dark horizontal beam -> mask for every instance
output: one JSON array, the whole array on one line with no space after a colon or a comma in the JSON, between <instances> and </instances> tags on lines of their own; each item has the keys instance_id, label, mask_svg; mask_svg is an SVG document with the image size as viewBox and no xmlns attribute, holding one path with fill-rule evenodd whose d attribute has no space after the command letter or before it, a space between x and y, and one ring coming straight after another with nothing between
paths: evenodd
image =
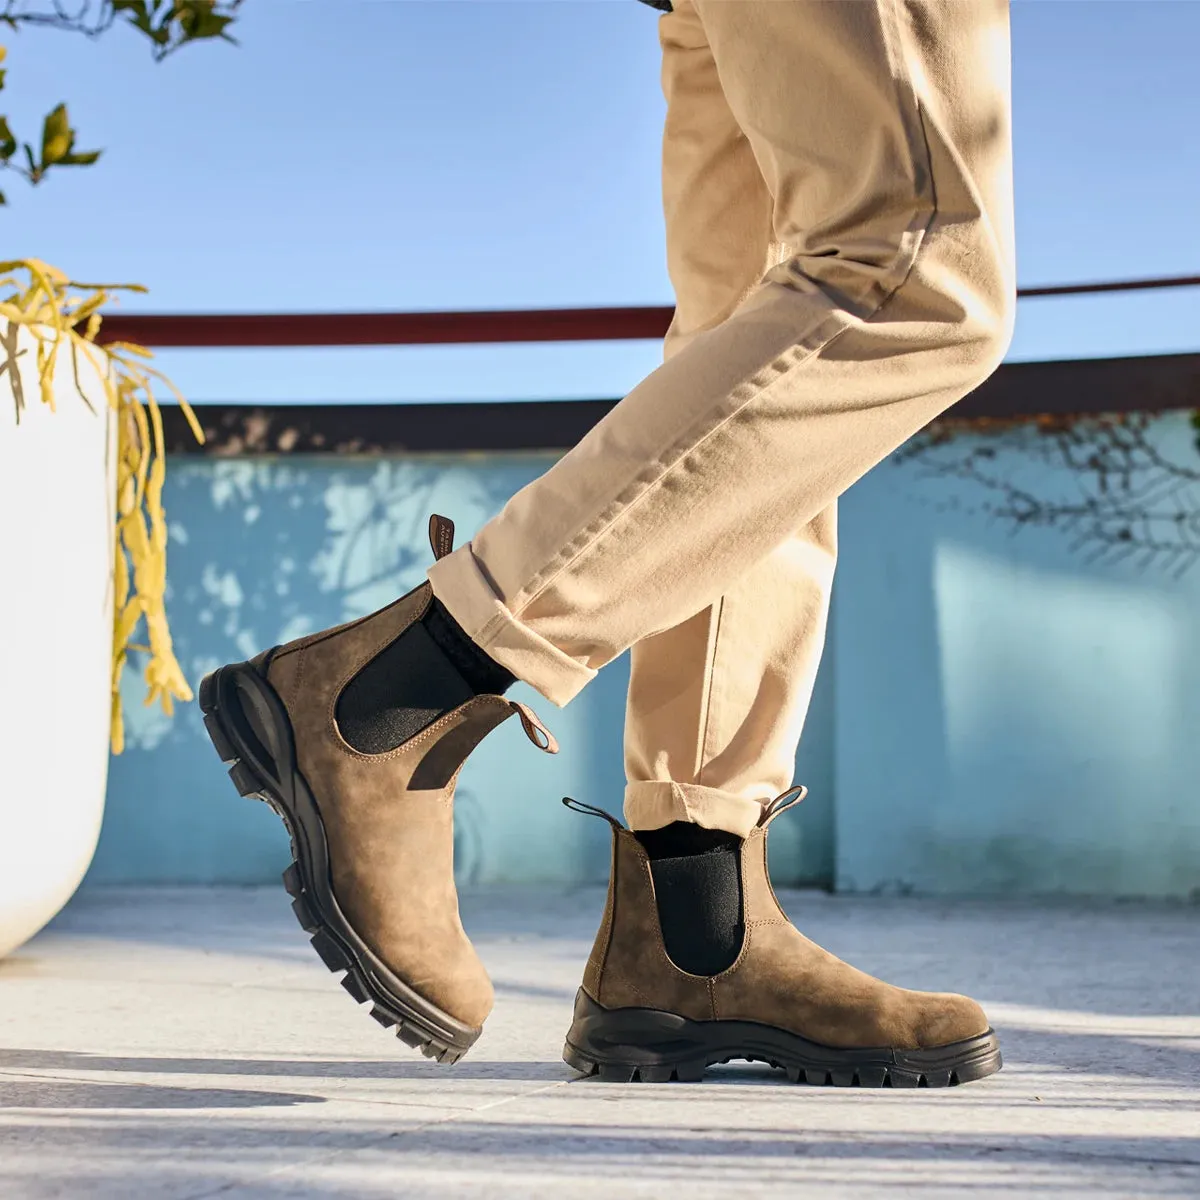
<instances>
[{"instance_id":1,"label":"dark horizontal beam","mask_svg":"<svg viewBox=\"0 0 1200 1200\"><path fill-rule=\"evenodd\" d=\"M97 342L125 341L152 347L205 347L209 348L503 343L664 338L675 310L670 306L500 311L249 314L105 314ZM1200 275L1154 279L1065 285L1018 289L1018 298L1178 287L1200 285Z\"/></svg>"},{"instance_id":2,"label":"dark horizontal beam","mask_svg":"<svg viewBox=\"0 0 1200 1200\"><path fill-rule=\"evenodd\" d=\"M262 454L370 454L487 451L565 451L577 443L619 400L595 400L446 403L258 405L240 404L198 404L193 406L208 439L205 447L197 446L178 406L163 406L164 429L169 453L226 456ZM1200 353L1190 354L1003 364L983 385L947 411L954 417L1008 417L1040 414L1091 414L1200 408Z\"/></svg>"},{"instance_id":3,"label":"dark horizontal beam","mask_svg":"<svg viewBox=\"0 0 1200 1200\"><path fill-rule=\"evenodd\" d=\"M97 342L126 341L148 346L195 347L321 347L359 345L405 345L571 341L663 338L669 326L673 308L638 307L630 308L525 310L517 311L149 315L106 315Z\"/></svg>"}]
</instances>

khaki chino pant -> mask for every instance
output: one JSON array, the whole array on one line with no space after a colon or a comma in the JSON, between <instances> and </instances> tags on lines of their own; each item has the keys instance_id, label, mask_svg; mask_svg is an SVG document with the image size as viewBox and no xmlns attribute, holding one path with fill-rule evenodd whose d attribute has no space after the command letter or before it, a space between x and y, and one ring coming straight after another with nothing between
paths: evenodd
<instances>
[{"instance_id":1,"label":"khaki chino pant","mask_svg":"<svg viewBox=\"0 0 1200 1200\"><path fill-rule=\"evenodd\" d=\"M675 11L658 18L666 112L662 165L667 261L677 303L661 365L543 475L518 492L475 537L428 570L432 589L477 645L556 705L564 706L612 659L632 649L625 740L627 822L640 830L683 820L746 835L760 816L762 803L788 788L824 642L836 551L836 499L845 489L996 370L1011 341L1016 301L1008 0L675 0Z\"/></svg>"}]
</instances>

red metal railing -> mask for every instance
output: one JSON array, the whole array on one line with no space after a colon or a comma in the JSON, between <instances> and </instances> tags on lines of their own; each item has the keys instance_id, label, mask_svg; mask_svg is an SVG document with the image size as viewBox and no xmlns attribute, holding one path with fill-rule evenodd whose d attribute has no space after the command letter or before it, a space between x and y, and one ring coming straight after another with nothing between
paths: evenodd
<instances>
[{"instance_id":1,"label":"red metal railing","mask_svg":"<svg viewBox=\"0 0 1200 1200\"><path fill-rule=\"evenodd\" d=\"M106 314L97 342L126 341L157 347L261 347L548 342L663 338L675 310L669 306L497 311L252 314ZM1193 286L1200 285L1200 275L1156 279L1053 286L1018 289L1018 298L1026 298Z\"/></svg>"}]
</instances>

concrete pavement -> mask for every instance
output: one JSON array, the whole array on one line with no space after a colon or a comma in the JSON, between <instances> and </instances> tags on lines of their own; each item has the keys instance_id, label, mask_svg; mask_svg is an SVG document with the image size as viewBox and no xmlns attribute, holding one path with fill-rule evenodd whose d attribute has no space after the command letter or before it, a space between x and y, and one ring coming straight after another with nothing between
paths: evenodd
<instances>
[{"instance_id":1,"label":"concrete pavement","mask_svg":"<svg viewBox=\"0 0 1200 1200\"><path fill-rule=\"evenodd\" d=\"M711 1068L702 1084L616 1085L579 1080L559 1057L574 995L604 901L600 889L469 892L463 916L497 984L498 1006L476 1048L455 1068L429 1062L377 1026L344 992L311 951L281 889L94 889L80 895L50 929L0 965L0 1197L193 1200L209 1197L648 1197L684 1187L691 1198L757 1196L1200 1197L1200 906L1184 905L939 901L781 892L781 902L807 934L850 961L901 985L969 992L983 1003L1001 1035L1006 1067L990 1080L940 1091L863 1091L789 1085L781 1072L747 1064Z\"/></svg>"}]
</instances>

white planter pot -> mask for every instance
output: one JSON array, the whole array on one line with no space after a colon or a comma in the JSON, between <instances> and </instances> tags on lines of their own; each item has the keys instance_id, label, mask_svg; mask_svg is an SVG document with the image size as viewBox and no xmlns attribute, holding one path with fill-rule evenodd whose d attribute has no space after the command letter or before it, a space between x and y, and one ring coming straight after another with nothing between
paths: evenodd
<instances>
[{"instance_id":1,"label":"white planter pot","mask_svg":"<svg viewBox=\"0 0 1200 1200\"><path fill-rule=\"evenodd\" d=\"M81 355L77 389L68 347L61 348L55 376L55 413L41 402L36 366L36 339L22 327L17 337L17 361L26 403L17 424L10 366L0 377L0 924L0 957L29 939L61 909L77 888L96 850L104 804L109 751L116 441L116 418L106 402L100 377ZM0 336L9 335L8 323L0 319Z\"/></svg>"}]
</instances>

